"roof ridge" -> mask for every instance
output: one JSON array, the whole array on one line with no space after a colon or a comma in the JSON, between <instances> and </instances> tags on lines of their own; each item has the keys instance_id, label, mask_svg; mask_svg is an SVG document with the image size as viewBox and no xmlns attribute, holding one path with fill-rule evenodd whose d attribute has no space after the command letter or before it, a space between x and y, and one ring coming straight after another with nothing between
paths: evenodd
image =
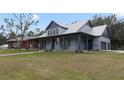
<instances>
[{"instance_id":1,"label":"roof ridge","mask_svg":"<svg viewBox=\"0 0 124 93\"><path fill-rule=\"evenodd\" d=\"M74 21L68 24L66 24L66 26L78 23L86 21L85 22L90 21L88 20L80 20L78 21Z\"/></svg>"},{"instance_id":2,"label":"roof ridge","mask_svg":"<svg viewBox=\"0 0 124 93\"><path fill-rule=\"evenodd\" d=\"M92 28L96 27L107 26L109 25L105 24L103 25L95 26Z\"/></svg>"}]
</instances>

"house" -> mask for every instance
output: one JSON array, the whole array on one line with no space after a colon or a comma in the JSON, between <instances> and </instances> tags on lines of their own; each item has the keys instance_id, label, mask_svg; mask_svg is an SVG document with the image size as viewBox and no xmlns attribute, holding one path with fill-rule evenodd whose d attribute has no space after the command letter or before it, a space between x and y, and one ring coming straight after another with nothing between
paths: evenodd
<instances>
[{"instance_id":1,"label":"house","mask_svg":"<svg viewBox=\"0 0 124 93\"><path fill-rule=\"evenodd\" d=\"M46 26L45 32L44 34L40 36L30 37L25 37L24 40L23 44L23 48L33 48L40 49L53 50L64 51L62 50L75 51L92 50L109 50L110 48L110 36L107 25L102 25L94 27L93 26L90 20L86 20L84 21L74 22L70 24L64 25L54 21L51 21L47 27ZM17 41L14 39L8 40L9 48L16 48L17 46Z\"/></svg>"}]
</instances>

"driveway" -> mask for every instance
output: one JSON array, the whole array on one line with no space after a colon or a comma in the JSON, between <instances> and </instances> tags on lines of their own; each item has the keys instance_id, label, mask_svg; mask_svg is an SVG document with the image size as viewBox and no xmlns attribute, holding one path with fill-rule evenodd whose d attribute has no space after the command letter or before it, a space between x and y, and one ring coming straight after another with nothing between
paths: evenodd
<instances>
[{"instance_id":1,"label":"driveway","mask_svg":"<svg viewBox=\"0 0 124 93\"><path fill-rule=\"evenodd\" d=\"M122 50L111 50L114 52L120 53L124 53L124 51Z\"/></svg>"},{"instance_id":2,"label":"driveway","mask_svg":"<svg viewBox=\"0 0 124 93\"><path fill-rule=\"evenodd\" d=\"M105 51L111 52L122 53L124 53L124 50L107 50Z\"/></svg>"}]
</instances>

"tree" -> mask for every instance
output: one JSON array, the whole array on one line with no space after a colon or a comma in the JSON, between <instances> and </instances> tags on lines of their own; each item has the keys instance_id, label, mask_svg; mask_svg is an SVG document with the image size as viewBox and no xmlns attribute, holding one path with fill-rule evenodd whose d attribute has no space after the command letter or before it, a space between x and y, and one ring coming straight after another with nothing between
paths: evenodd
<instances>
[{"instance_id":1,"label":"tree","mask_svg":"<svg viewBox=\"0 0 124 93\"><path fill-rule=\"evenodd\" d=\"M8 39L15 39L17 35L16 34L15 32L10 32L8 35Z\"/></svg>"},{"instance_id":2,"label":"tree","mask_svg":"<svg viewBox=\"0 0 124 93\"><path fill-rule=\"evenodd\" d=\"M3 38L2 40L3 37L3 34L1 32L0 35L0 44L1 46L3 42Z\"/></svg>"},{"instance_id":3,"label":"tree","mask_svg":"<svg viewBox=\"0 0 124 93\"><path fill-rule=\"evenodd\" d=\"M6 44L7 43L7 39L6 36L3 35L3 33L0 33L0 45Z\"/></svg>"},{"instance_id":4,"label":"tree","mask_svg":"<svg viewBox=\"0 0 124 93\"><path fill-rule=\"evenodd\" d=\"M14 14L14 16L16 19L16 26L15 24L16 30L17 28L19 32L20 30L21 39L20 46L22 49L23 39L24 37L27 33L29 29L32 25L38 25L36 24L40 21L34 19L33 15L31 14L25 14L23 13L19 15Z\"/></svg>"},{"instance_id":5,"label":"tree","mask_svg":"<svg viewBox=\"0 0 124 93\"><path fill-rule=\"evenodd\" d=\"M23 40L23 39L26 35L32 25L37 25L37 24L39 21L35 19L33 15L31 14L26 14L22 13L20 14L13 14L14 16L14 18L6 18L4 19L5 25L1 25L1 28L0 28L5 34L5 32L8 33L9 32L10 33L14 33L12 32L16 33L16 35L15 39L17 40L18 44L18 48L22 48ZM18 36L20 36L21 40L19 40Z\"/></svg>"},{"instance_id":6,"label":"tree","mask_svg":"<svg viewBox=\"0 0 124 93\"><path fill-rule=\"evenodd\" d=\"M46 32L42 30L43 31L41 31L36 35L42 35Z\"/></svg>"},{"instance_id":7,"label":"tree","mask_svg":"<svg viewBox=\"0 0 124 93\"><path fill-rule=\"evenodd\" d=\"M34 32L32 31L30 31L26 34L29 36L35 35L34 34Z\"/></svg>"},{"instance_id":8,"label":"tree","mask_svg":"<svg viewBox=\"0 0 124 93\"><path fill-rule=\"evenodd\" d=\"M17 47L20 48L19 40L17 36L19 33L18 29L15 27L15 23L14 19L10 18L4 18L4 24L2 26L1 24L0 31L1 29L6 36L10 36L10 34L16 33L15 34L14 38L15 37L14 39L18 40L17 41ZM11 39L13 37L9 38Z\"/></svg>"},{"instance_id":9,"label":"tree","mask_svg":"<svg viewBox=\"0 0 124 93\"><path fill-rule=\"evenodd\" d=\"M41 35L46 31L41 30L40 28L36 28L35 30L35 34L39 36L40 35Z\"/></svg>"}]
</instances>

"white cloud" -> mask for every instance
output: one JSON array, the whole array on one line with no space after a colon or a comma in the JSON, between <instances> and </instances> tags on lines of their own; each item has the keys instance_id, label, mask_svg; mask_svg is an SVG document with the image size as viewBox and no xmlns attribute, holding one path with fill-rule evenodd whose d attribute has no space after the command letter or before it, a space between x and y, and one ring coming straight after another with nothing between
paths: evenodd
<instances>
[{"instance_id":1,"label":"white cloud","mask_svg":"<svg viewBox=\"0 0 124 93\"><path fill-rule=\"evenodd\" d=\"M34 13L33 18L36 22L37 21L39 20L39 16L35 14Z\"/></svg>"}]
</instances>

